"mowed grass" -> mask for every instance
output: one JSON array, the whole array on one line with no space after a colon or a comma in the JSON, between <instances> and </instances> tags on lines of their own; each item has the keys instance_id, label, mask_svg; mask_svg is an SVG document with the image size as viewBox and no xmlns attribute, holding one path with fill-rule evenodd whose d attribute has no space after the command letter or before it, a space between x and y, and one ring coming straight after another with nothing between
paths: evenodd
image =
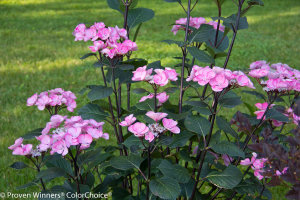
<instances>
[{"instance_id":1,"label":"mowed grass","mask_svg":"<svg viewBox=\"0 0 300 200\"><path fill-rule=\"evenodd\" d=\"M100 70L91 66L94 60L90 58L83 61L78 58L90 51L86 42L75 42L72 33L75 26L80 23L92 24L96 21L102 21L109 26L122 26L123 19L118 12L108 8L105 0L2 0L0 4L0 124L0 192L19 192L15 188L28 182L34 178L34 173L29 169L18 172L8 167L12 163L23 158L16 156L12 156L7 147L13 143L15 139L35 128L44 127L49 118L48 113L39 111L35 108L26 106L26 99L34 93L59 87L73 91L78 97L78 109L89 101L86 96L78 93L86 84L101 84ZM249 29L240 31L229 63L229 68L247 70L250 63L256 60L266 60L272 63L282 62L300 70L300 61L299 57L300 49L300 1L290 0L265 0L265 6L252 9L248 14ZM143 25L137 42L139 49L132 57L146 58L149 62L161 60L163 65L171 67L178 62L171 57L180 56L181 51L175 46L171 46L160 42L165 39L183 40L182 32L175 36L170 31L172 22L185 15L179 5L166 3L162 0L153 0L151 1L140 1L138 6L154 9L156 17ZM218 15L213 1L200 1L192 13L193 17L202 16L207 18ZM223 15L227 16L237 10L229 0L224 6ZM281 187L272 189L274 199L284 199L284 191ZM225 110L229 119L237 109L247 112L247 109L239 105L235 110ZM244 95L243 98L253 104L259 100ZM178 99L177 94L172 98L172 102L176 103ZM106 131L113 137L113 133L107 126ZM37 186L28 191L38 191ZM139 97L135 96L131 102L135 102ZM114 138L108 142L114 145ZM222 59L216 63L222 65ZM104 141L99 139L99 143Z\"/></svg>"}]
</instances>

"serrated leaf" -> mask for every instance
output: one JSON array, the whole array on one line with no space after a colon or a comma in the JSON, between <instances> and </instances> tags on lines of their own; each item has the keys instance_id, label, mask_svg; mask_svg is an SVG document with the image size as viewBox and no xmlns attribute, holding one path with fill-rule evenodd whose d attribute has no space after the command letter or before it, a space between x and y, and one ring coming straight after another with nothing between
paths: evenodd
<instances>
[{"instance_id":1,"label":"serrated leaf","mask_svg":"<svg viewBox=\"0 0 300 200\"><path fill-rule=\"evenodd\" d=\"M243 177L242 173L241 172L237 167L230 165L224 170L225 171L219 172L215 171L210 173L206 176L206 179L213 184L220 188L231 189L235 187L239 184Z\"/></svg>"},{"instance_id":2,"label":"serrated leaf","mask_svg":"<svg viewBox=\"0 0 300 200\"><path fill-rule=\"evenodd\" d=\"M110 8L118 11L121 12L120 7L120 0L107 0L107 3Z\"/></svg>"},{"instance_id":3,"label":"serrated leaf","mask_svg":"<svg viewBox=\"0 0 300 200\"><path fill-rule=\"evenodd\" d=\"M208 106L205 102L201 101L186 101L183 103L196 107L208 107Z\"/></svg>"},{"instance_id":4,"label":"serrated leaf","mask_svg":"<svg viewBox=\"0 0 300 200\"><path fill-rule=\"evenodd\" d=\"M216 120L216 122L219 128L220 129L224 131L225 133L229 133L231 135L236 138L238 138L238 134L236 132L230 125L223 117L218 117L217 115Z\"/></svg>"},{"instance_id":5,"label":"serrated leaf","mask_svg":"<svg viewBox=\"0 0 300 200\"><path fill-rule=\"evenodd\" d=\"M180 187L178 183L173 179L167 177L163 177L161 178L156 178L151 180L149 185L150 187L151 192L156 196L157 196L163 199L176 199L180 193Z\"/></svg>"},{"instance_id":6,"label":"serrated leaf","mask_svg":"<svg viewBox=\"0 0 300 200\"><path fill-rule=\"evenodd\" d=\"M136 8L134 9L130 9L128 13L128 27L131 29L137 25L141 23L145 22L152 19L154 16L154 11L150 9L144 8Z\"/></svg>"},{"instance_id":7,"label":"serrated leaf","mask_svg":"<svg viewBox=\"0 0 300 200\"><path fill-rule=\"evenodd\" d=\"M211 124L207 119L201 116L188 116L185 120L184 124L185 124L186 129L188 129L188 130L196 133L200 135L201 136L205 136L209 133Z\"/></svg>"},{"instance_id":8,"label":"serrated leaf","mask_svg":"<svg viewBox=\"0 0 300 200\"><path fill-rule=\"evenodd\" d=\"M269 112L266 113L266 117L267 119L271 119L276 120L282 122L288 122L289 120L289 118L281 113L281 112L278 111L274 108L271 109L267 111Z\"/></svg>"},{"instance_id":9,"label":"serrated leaf","mask_svg":"<svg viewBox=\"0 0 300 200\"><path fill-rule=\"evenodd\" d=\"M158 165L158 169L162 172L165 177L169 177L173 179L174 179L180 183L186 183L189 181L190 177L190 176L187 169L177 164L173 164L166 160L162 160L159 166Z\"/></svg>"},{"instance_id":10,"label":"serrated leaf","mask_svg":"<svg viewBox=\"0 0 300 200\"><path fill-rule=\"evenodd\" d=\"M187 142L193 135L191 132L185 130L181 132L179 133L181 134L177 134L171 137L173 137L173 140L171 144L170 145L171 148L181 147L185 146Z\"/></svg>"},{"instance_id":11,"label":"serrated leaf","mask_svg":"<svg viewBox=\"0 0 300 200\"><path fill-rule=\"evenodd\" d=\"M149 92L148 91L142 88L135 88L131 91L136 94L141 94Z\"/></svg>"},{"instance_id":12,"label":"serrated leaf","mask_svg":"<svg viewBox=\"0 0 300 200\"><path fill-rule=\"evenodd\" d=\"M204 63L208 63L211 64L215 62L213 58L202 50L199 49L195 47L187 47L189 53L199 61Z\"/></svg>"},{"instance_id":13,"label":"serrated leaf","mask_svg":"<svg viewBox=\"0 0 300 200\"><path fill-rule=\"evenodd\" d=\"M211 148L216 152L220 154L226 154L230 156L238 156L244 158L245 156L244 152L238 147L234 144L229 142L222 141L224 142L216 143L218 144L213 144Z\"/></svg>"},{"instance_id":14,"label":"serrated leaf","mask_svg":"<svg viewBox=\"0 0 300 200\"><path fill-rule=\"evenodd\" d=\"M219 102L223 107L232 108L238 105L242 104L241 97L240 97L233 92L231 91L229 92L228 92L220 98Z\"/></svg>"},{"instance_id":15,"label":"serrated leaf","mask_svg":"<svg viewBox=\"0 0 300 200\"><path fill-rule=\"evenodd\" d=\"M73 170L71 165L68 161L61 157L52 157L51 159L47 160L46 164L48 168L49 167L55 167L61 169L67 173L68 174L73 176Z\"/></svg>"},{"instance_id":16,"label":"serrated leaf","mask_svg":"<svg viewBox=\"0 0 300 200\"><path fill-rule=\"evenodd\" d=\"M190 43L197 42L203 42L207 41L207 39L211 36L213 29L214 28L210 25L204 24L202 24L199 29L198 29L194 31L188 36L188 40Z\"/></svg>"},{"instance_id":17,"label":"serrated leaf","mask_svg":"<svg viewBox=\"0 0 300 200\"><path fill-rule=\"evenodd\" d=\"M41 130L42 132L43 128L40 128L33 130L29 132L22 136L23 139L28 140L26 139L30 140L28 139L33 139L37 136L40 136L41 134Z\"/></svg>"},{"instance_id":18,"label":"serrated leaf","mask_svg":"<svg viewBox=\"0 0 300 200\"><path fill-rule=\"evenodd\" d=\"M124 170L135 169L133 168L139 169L140 167L140 165L144 159L140 156L132 154L128 156L123 156L115 157L111 159L110 163L112 166L113 167L117 169Z\"/></svg>"},{"instance_id":19,"label":"serrated leaf","mask_svg":"<svg viewBox=\"0 0 300 200\"><path fill-rule=\"evenodd\" d=\"M80 108L78 112L80 116L84 119L93 119L99 122L104 120L108 115L106 112L101 109L101 107L96 104L88 104Z\"/></svg>"},{"instance_id":20,"label":"serrated leaf","mask_svg":"<svg viewBox=\"0 0 300 200\"><path fill-rule=\"evenodd\" d=\"M109 96L113 93L113 89L110 87L96 86L98 87L93 87L89 93L88 92L88 97L91 101L100 100L98 99L103 99Z\"/></svg>"},{"instance_id":21,"label":"serrated leaf","mask_svg":"<svg viewBox=\"0 0 300 200\"><path fill-rule=\"evenodd\" d=\"M42 178L44 180L50 180L55 178L60 177L65 175L65 171L59 168L54 167L50 167L52 168L49 168L45 170L41 171L37 174L37 178L39 179Z\"/></svg>"},{"instance_id":22,"label":"serrated leaf","mask_svg":"<svg viewBox=\"0 0 300 200\"><path fill-rule=\"evenodd\" d=\"M136 107L140 110L145 110L150 111L150 110L154 111L154 107L155 107L154 103L154 99L147 99L147 100L136 104Z\"/></svg>"},{"instance_id":23,"label":"serrated leaf","mask_svg":"<svg viewBox=\"0 0 300 200\"><path fill-rule=\"evenodd\" d=\"M18 170L23 169L28 167L28 165L23 162L16 162L11 165L10 166L11 168L16 169Z\"/></svg>"}]
</instances>

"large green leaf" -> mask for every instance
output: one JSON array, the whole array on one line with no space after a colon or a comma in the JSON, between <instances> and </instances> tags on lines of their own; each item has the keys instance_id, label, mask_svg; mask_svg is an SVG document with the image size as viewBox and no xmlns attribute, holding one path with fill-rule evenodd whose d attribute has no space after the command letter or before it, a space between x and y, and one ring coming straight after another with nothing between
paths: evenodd
<instances>
[{"instance_id":1,"label":"large green leaf","mask_svg":"<svg viewBox=\"0 0 300 200\"><path fill-rule=\"evenodd\" d=\"M180 192L180 187L178 183L174 179L167 177L164 177L160 178L156 178L150 181L150 184L149 184L151 192L156 196L160 197L162 199L175 199L179 196Z\"/></svg>"},{"instance_id":2,"label":"large green leaf","mask_svg":"<svg viewBox=\"0 0 300 200\"><path fill-rule=\"evenodd\" d=\"M42 132L43 128L39 128L34 130L33 130L29 132L22 136L23 139L33 139L37 136L41 135L41 130Z\"/></svg>"},{"instance_id":3,"label":"large green leaf","mask_svg":"<svg viewBox=\"0 0 300 200\"><path fill-rule=\"evenodd\" d=\"M120 0L107 0L107 3L110 8L118 11L121 12L120 7Z\"/></svg>"},{"instance_id":4,"label":"large green leaf","mask_svg":"<svg viewBox=\"0 0 300 200\"><path fill-rule=\"evenodd\" d=\"M223 117L218 117L217 115L216 120L216 122L219 128L220 129L224 131L226 133L228 133L232 135L233 137L238 138L238 134L236 132L230 125Z\"/></svg>"},{"instance_id":5,"label":"large green leaf","mask_svg":"<svg viewBox=\"0 0 300 200\"><path fill-rule=\"evenodd\" d=\"M241 172L237 167L230 165L224 170L225 171L219 172L215 171L210 173L206 176L207 180L211 182L213 184L220 188L231 189L237 186L241 181L243 177L242 173Z\"/></svg>"},{"instance_id":6,"label":"large green leaf","mask_svg":"<svg viewBox=\"0 0 300 200\"><path fill-rule=\"evenodd\" d=\"M144 159L140 156L132 154L128 156L121 156L112 158L110 162L112 166L113 167L117 169L123 170L127 170L135 168L138 169L140 168L140 165Z\"/></svg>"},{"instance_id":7,"label":"large green leaf","mask_svg":"<svg viewBox=\"0 0 300 200\"><path fill-rule=\"evenodd\" d=\"M173 164L166 160L162 160L158 168L164 175L164 176L169 177L176 180L177 182L182 183L186 183L189 181L190 177L188 170L182 166L181 166L177 164Z\"/></svg>"},{"instance_id":8,"label":"large green leaf","mask_svg":"<svg viewBox=\"0 0 300 200\"><path fill-rule=\"evenodd\" d=\"M211 123L205 118L201 116L188 116L185 120L184 124L185 124L186 129L188 129L190 131L197 133L201 136L204 136L208 134L210 130Z\"/></svg>"},{"instance_id":9,"label":"large green leaf","mask_svg":"<svg viewBox=\"0 0 300 200\"><path fill-rule=\"evenodd\" d=\"M211 31L212 33L213 27L211 25L203 24L202 24L199 29L198 29L194 31L188 36L188 40L190 43L197 42L203 42L207 41L207 40L211 35Z\"/></svg>"},{"instance_id":10,"label":"large green leaf","mask_svg":"<svg viewBox=\"0 0 300 200\"><path fill-rule=\"evenodd\" d=\"M135 88L131 91L136 94L141 94L149 92L148 91L142 88Z\"/></svg>"},{"instance_id":11,"label":"large green leaf","mask_svg":"<svg viewBox=\"0 0 300 200\"><path fill-rule=\"evenodd\" d=\"M194 57L196 57L194 58L200 61L200 62L207 63L211 64L215 62L213 58L202 50L198 49L199 48L192 46L194 47L187 47L189 53Z\"/></svg>"},{"instance_id":12,"label":"large green leaf","mask_svg":"<svg viewBox=\"0 0 300 200\"><path fill-rule=\"evenodd\" d=\"M154 103L154 99L147 99L147 100L136 104L136 107L140 110L145 110L150 111L150 110L154 111L154 107L155 107Z\"/></svg>"},{"instance_id":13,"label":"large green leaf","mask_svg":"<svg viewBox=\"0 0 300 200\"><path fill-rule=\"evenodd\" d=\"M88 97L91 101L100 100L98 99L103 99L109 96L113 93L113 89L111 87L97 86L98 87L93 87L89 93L88 92Z\"/></svg>"},{"instance_id":14,"label":"large green leaf","mask_svg":"<svg viewBox=\"0 0 300 200\"><path fill-rule=\"evenodd\" d=\"M11 168L19 170L19 169L23 169L28 167L28 165L23 162L16 162L11 165L10 166Z\"/></svg>"},{"instance_id":15,"label":"large green leaf","mask_svg":"<svg viewBox=\"0 0 300 200\"><path fill-rule=\"evenodd\" d=\"M66 174L64 170L56 167L52 167L50 168L49 168L45 170L41 171L37 174L37 178L42 178L44 180L49 180L59 177L65 176L65 174Z\"/></svg>"},{"instance_id":16,"label":"large green leaf","mask_svg":"<svg viewBox=\"0 0 300 200\"><path fill-rule=\"evenodd\" d=\"M73 175L73 172L71 164L68 161L61 157L52 157L51 159L47 160L46 164L48 168L53 167L55 167L61 169L65 172L70 175Z\"/></svg>"},{"instance_id":17,"label":"large green leaf","mask_svg":"<svg viewBox=\"0 0 300 200\"><path fill-rule=\"evenodd\" d=\"M173 140L171 144L170 145L171 148L181 147L185 146L187 142L193 135L191 132L185 130L181 132L180 133L180 134L173 135Z\"/></svg>"},{"instance_id":18,"label":"large green leaf","mask_svg":"<svg viewBox=\"0 0 300 200\"><path fill-rule=\"evenodd\" d=\"M284 115L280 112L274 108L270 109L266 114L266 118L268 119L271 119L276 120L282 122L288 122L289 120L289 118L288 117Z\"/></svg>"},{"instance_id":19,"label":"large green leaf","mask_svg":"<svg viewBox=\"0 0 300 200\"><path fill-rule=\"evenodd\" d=\"M244 158L245 156L244 152L238 147L234 144L230 142L226 142L224 141L213 145L212 148L214 151L220 154L226 154L230 156L238 156Z\"/></svg>"},{"instance_id":20,"label":"large green leaf","mask_svg":"<svg viewBox=\"0 0 300 200\"><path fill-rule=\"evenodd\" d=\"M109 115L106 112L101 109L101 107L96 104L88 104L79 109L78 113L80 114L83 119L93 119L97 121L102 121Z\"/></svg>"},{"instance_id":21,"label":"large green leaf","mask_svg":"<svg viewBox=\"0 0 300 200\"><path fill-rule=\"evenodd\" d=\"M232 108L238 105L242 104L241 97L240 97L235 93L231 91L228 92L220 98L219 102L223 107Z\"/></svg>"},{"instance_id":22,"label":"large green leaf","mask_svg":"<svg viewBox=\"0 0 300 200\"><path fill-rule=\"evenodd\" d=\"M128 26L130 29L141 23L145 22L152 19L154 16L154 11L150 9L144 8L135 8L137 9L133 9L129 10L128 15Z\"/></svg>"}]
</instances>

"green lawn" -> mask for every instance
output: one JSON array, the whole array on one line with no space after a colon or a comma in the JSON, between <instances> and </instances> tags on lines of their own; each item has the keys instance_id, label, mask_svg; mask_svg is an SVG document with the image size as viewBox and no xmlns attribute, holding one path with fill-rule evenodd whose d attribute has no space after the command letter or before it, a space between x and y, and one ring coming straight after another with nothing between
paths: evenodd
<instances>
[{"instance_id":1,"label":"green lawn","mask_svg":"<svg viewBox=\"0 0 300 200\"><path fill-rule=\"evenodd\" d=\"M34 93L58 87L73 91L78 97L78 107L82 106L88 101L86 97L78 94L81 88L88 84L101 84L100 70L92 67L93 59L87 59L83 61L78 58L88 52L88 44L81 42L75 42L71 32L78 23L86 23L91 24L96 21L102 21L109 26L122 25L122 19L119 13L108 8L105 0L1 0L0 5L0 126L0 192L7 191L16 192L15 187L29 182L35 175L26 169L21 174L7 167L20 158L11 155L11 151L6 148L13 143L16 138L33 129L43 127L48 119L47 113L39 111L35 108L26 106L26 99ZM253 9L248 14L249 29L240 31L229 64L230 69L241 69L246 70L252 61L264 59L274 63L281 62L286 63L295 68L300 69L300 60L298 56L300 51L300 1L292 0L265 0L265 6ZM171 67L177 62L171 57L180 56L181 51L177 48L160 42L165 39L183 39L183 35L172 36L171 24L180 17L185 17L179 5L166 3L162 0L145 1L140 0L139 7L146 7L155 10L155 18L143 25L137 42L139 50L134 53L134 57L140 57L152 61L161 60L163 65ZM192 13L193 17L200 16L207 17L218 15L213 1L201 0ZM231 14L235 10L230 1L224 5L224 16ZM281 188L272 190L274 199L285 199ZM232 116L235 111L230 111L228 117ZM247 110L240 105L237 109ZM255 103L256 100L252 98L250 103ZM177 95L173 100L177 102Z\"/></svg>"}]
</instances>

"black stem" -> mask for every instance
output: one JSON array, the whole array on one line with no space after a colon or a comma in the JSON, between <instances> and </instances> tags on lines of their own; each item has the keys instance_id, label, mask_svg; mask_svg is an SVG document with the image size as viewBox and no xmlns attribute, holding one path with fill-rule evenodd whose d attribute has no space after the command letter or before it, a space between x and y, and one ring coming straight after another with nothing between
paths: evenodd
<instances>
[{"instance_id":1,"label":"black stem","mask_svg":"<svg viewBox=\"0 0 300 200\"><path fill-rule=\"evenodd\" d=\"M149 143L148 152L147 150L148 164L148 173L147 188L146 199L149 200L149 192L150 194L149 182L151 175L151 148Z\"/></svg>"},{"instance_id":2,"label":"black stem","mask_svg":"<svg viewBox=\"0 0 300 200\"><path fill-rule=\"evenodd\" d=\"M183 86L184 76L185 62L187 54L186 46L185 45L182 51L183 55L182 60L181 74L180 87L179 106L179 113L183 112L182 111L182 107L183 97L184 90ZM188 6L186 14L187 12L187 20L185 33L185 37L184 41L186 44L187 40L189 31L190 15L191 0L188 0Z\"/></svg>"}]
</instances>

